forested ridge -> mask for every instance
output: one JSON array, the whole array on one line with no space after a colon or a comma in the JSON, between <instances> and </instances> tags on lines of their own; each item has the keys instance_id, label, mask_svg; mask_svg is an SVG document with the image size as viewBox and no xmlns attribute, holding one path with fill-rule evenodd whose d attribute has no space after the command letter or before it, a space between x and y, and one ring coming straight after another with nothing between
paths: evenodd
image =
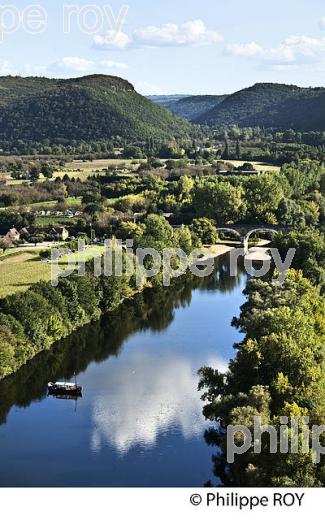
<instances>
[{"instance_id":1,"label":"forested ridge","mask_svg":"<svg viewBox=\"0 0 325 520\"><path fill-rule=\"evenodd\" d=\"M166 109L158 106L136 92L130 83L118 77L95 75L75 79L61 80L42 78L34 78L6 77L0 78L0 139L4 140L43 141L47 139L81 140L90 141L98 139L108 139L114 136L119 136L132 140L138 140L154 137L163 139L186 136L190 131L190 124L179 118Z\"/></svg>"},{"instance_id":2,"label":"forested ridge","mask_svg":"<svg viewBox=\"0 0 325 520\"><path fill-rule=\"evenodd\" d=\"M182 96L173 98L173 96L149 96L149 98L156 103L166 107L177 115L189 120L193 121L215 107L227 97L226 95L195 95L191 96Z\"/></svg>"},{"instance_id":3,"label":"forested ridge","mask_svg":"<svg viewBox=\"0 0 325 520\"><path fill-rule=\"evenodd\" d=\"M211 127L219 127L233 125L241 127L253 127L272 128L282 130L290 128L301 131L310 131L325 130L325 88L302 88L292 85L265 83L258 83L251 87L236 92L229 96L216 106L194 119L195 123L205 124Z\"/></svg>"}]
</instances>

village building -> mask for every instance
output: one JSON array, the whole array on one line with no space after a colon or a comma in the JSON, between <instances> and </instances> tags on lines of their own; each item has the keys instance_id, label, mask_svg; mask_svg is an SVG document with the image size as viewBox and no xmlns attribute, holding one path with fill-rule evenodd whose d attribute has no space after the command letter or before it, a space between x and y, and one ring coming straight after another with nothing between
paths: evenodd
<instances>
[{"instance_id":1,"label":"village building","mask_svg":"<svg viewBox=\"0 0 325 520\"><path fill-rule=\"evenodd\" d=\"M3 238L6 240L10 242L18 242L20 239L20 235L19 231L15 228L11 228Z\"/></svg>"},{"instance_id":2,"label":"village building","mask_svg":"<svg viewBox=\"0 0 325 520\"><path fill-rule=\"evenodd\" d=\"M49 232L49 233L52 237L53 238L60 241L64 241L68 239L69 237L69 231L64 227L59 227L55 228L53 227Z\"/></svg>"}]
</instances>

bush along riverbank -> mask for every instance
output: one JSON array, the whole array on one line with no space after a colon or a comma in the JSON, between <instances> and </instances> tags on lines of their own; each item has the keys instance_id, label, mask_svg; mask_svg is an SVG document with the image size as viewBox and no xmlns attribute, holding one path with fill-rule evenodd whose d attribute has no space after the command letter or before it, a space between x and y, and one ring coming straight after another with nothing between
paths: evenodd
<instances>
[{"instance_id":1,"label":"bush along riverbank","mask_svg":"<svg viewBox=\"0 0 325 520\"><path fill-rule=\"evenodd\" d=\"M114 310L124 301L131 298L146 287L163 285L163 275L162 270L148 279L142 271L139 281L139 271L136 266L136 255L129 256L123 249L122 254L124 266L121 276L114 268L114 254L112 262L112 274L108 276L102 275L97 278L94 274L94 260L88 262L85 275L72 274L67 277L59 278L59 284L54 287L50 283L42 282L35 284L27 291L11 295L0 300L0 380L13 373L41 351L49 348L55 342L66 337L73 331L99 318L102 314ZM136 236L135 247L145 248L149 247L160 253L166 248L181 247L186 253L190 253L194 247L201 247L203 238L211 242L217 238L216 227L207 219L198 219L195 233L184 225L175 231L165 218L157 215L149 215L142 226L138 226L141 232ZM144 258L145 268L150 270L152 263L151 258ZM176 258L172 258L171 262L176 269L179 265ZM128 275L130 264L133 260L133 274Z\"/></svg>"},{"instance_id":2,"label":"bush along riverbank","mask_svg":"<svg viewBox=\"0 0 325 520\"><path fill-rule=\"evenodd\" d=\"M325 484L325 473L324 456L320 457L319 463L315 463L313 445L313 425L325 425L325 370L324 366L325 318L325 299L318 288L299 271L290 270L282 286L273 285L272 280L253 279L248 282L245 292L248 301L242 306L240 317L234 320L234 325L245 333L245 339L235 346L238 355L230 363L228 371L224 374L207 366L200 370L201 379L199 389L204 389L204 416L218 424L206 432L206 440L222 449L214 458L214 473L226 485L253 486L319 486ZM250 432L252 440L245 451L235 450L234 460L229 460L230 440L226 433L229 427L239 427L239 431L235 434L234 441L240 447L243 443L243 426ZM274 428L277 433L276 454L270 449L271 435L266 431L256 445L256 430L254 418L260 418L260 423ZM280 431L288 437L288 450L280 450ZM325 446L325 433L321 432L319 440L320 446ZM283 417L288 420L286 433L283 433ZM303 424L306 430L302 434ZM308 418L308 423L303 422Z\"/></svg>"},{"instance_id":3,"label":"bush along riverbank","mask_svg":"<svg viewBox=\"0 0 325 520\"><path fill-rule=\"evenodd\" d=\"M137 293L146 287L161 284L161 275L151 278L150 282L144 279L141 286L137 286L135 277L124 274L120 276L94 276L93 261L87 263L86 274L82 276L73 274L66 278L60 278L56 287L46 282L39 282L26 291L8 296L0 301L0 379L12 374L37 354L43 350L50 348L53 343L67 336L73 331L93 321L98 320L103 313L116 309L123 301L130 299Z\"/></svg>"}]
</instances>

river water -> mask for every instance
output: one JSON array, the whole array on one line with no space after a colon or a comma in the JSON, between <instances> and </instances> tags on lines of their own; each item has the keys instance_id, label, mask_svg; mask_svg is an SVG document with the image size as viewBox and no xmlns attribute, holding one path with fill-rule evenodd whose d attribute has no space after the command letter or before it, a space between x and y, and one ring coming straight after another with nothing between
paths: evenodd
<instances>
[{"instance_id":1,"label":"river water","mask_svg":"<svg viewBox=\"0 0 325 520\"><path fill-rule=\"evenodd\" d=\"M245 274L229 277L227 256L217 259L215 274L206 279L179 279L174 287L148 291L98 323L92 324L79 331L47 352L41 354L15 375L0 383L0 486L171 486L202 486L213 477L211 458L214 450L205 443L204 432L211 424L204 420L199 392L197 370L204 365L226 370L229 359L236 355L232 345L241 339L241 334L231 326L232 316L237 315L244 300L242 293L246 282ZM83 389L83 398L76 400L62 400L47 396L47 382L54 380L73 380L74 371Z\"/></svg>"}]
</instances>

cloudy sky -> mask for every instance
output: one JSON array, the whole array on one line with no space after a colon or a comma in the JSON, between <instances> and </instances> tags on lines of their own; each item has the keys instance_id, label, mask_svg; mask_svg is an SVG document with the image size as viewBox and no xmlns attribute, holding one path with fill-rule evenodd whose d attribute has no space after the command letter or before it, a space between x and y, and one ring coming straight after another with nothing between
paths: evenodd
<instances>
[{"instance_id":1,"label":"cloudy sky","mask_svg":"<svg viewBox=\"0 0 325 520\"><path fill-rule=\"evenodd\" d=\"M127 78L142 94L199 93L217 94L228 93L261 81L290 83L302 86L325 86L325 0L273 0L269 2L258 0L129 0L76 0L64 3L59 0L43 0L35 13L26 0L16 0L10 8L0 10L0 74L43 75L54 77L68 77L96 73L112 74Z\"/></svg>"}]
</instances>

